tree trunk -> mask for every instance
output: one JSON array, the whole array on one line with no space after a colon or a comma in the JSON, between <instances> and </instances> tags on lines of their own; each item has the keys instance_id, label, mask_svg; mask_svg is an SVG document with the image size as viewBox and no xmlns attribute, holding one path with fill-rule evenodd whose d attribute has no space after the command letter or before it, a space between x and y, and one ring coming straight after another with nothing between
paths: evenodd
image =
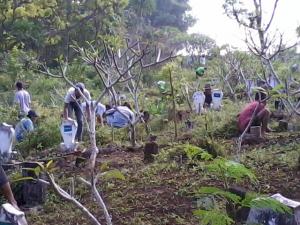
<instances>
[{"instance_id":1,"label":"tree trunk","mask_svg":"<svg viewBox=\"0 0 300 225\"><path fill-rule=\"evenodd\" d=\"M169 75L171 90L172 99L173 107L174 124L175 137L175 141L176 140L178 136L177 123L176 109L176 105L174 91L172 79L172 73L170 67L169 70Z\"/></svg>"}]
</instances>

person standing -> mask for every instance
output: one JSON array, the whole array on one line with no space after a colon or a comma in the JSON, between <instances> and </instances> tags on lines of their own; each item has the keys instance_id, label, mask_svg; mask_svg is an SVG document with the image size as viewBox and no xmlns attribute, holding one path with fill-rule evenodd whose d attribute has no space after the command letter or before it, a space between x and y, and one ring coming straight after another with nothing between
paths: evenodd
<instances>
[{"instance_id":1,"label":"person standing","mask_svg":"<svg viewBox=\"0 0 300 225\"><path fill-rule=\"evenodd\" d=\"M18 104L19 108L19 116L22 117L26 116L30 110L31 108L30 103L31 105L31 101L30 94L25 90L22 82L18 81L15 86L16 86L17 92L16 90L14 102Z\"/></svg>"},{"instance_id":2,"label":"person standing","mask_svg":"<svg viewBox=\"0 0 300 225\"><path fill-rule=\"evenodd\" d=\"M205 84L204 91L205 99L204 104L204 108L210 108L212 103L212 90L210 84Z\"/></svg>"},{"instance_id":3,"label":"person standing","mask_svg":"<svg viewBox=\"0 0 300 225\"><path fill-rule=\"evenodd\" d=\"M85 90L85 85L82 83L76 83L75 88L73 87L70 88L67 93L64 100L64 119L69 119L67 118L72 117L73 111L74 111L76 119L78 126L76 135L76 139L79 141L83 140L82 139L83 121L83 116L81 106L81 101L83 98L80 93L81 92L89 102L91 99L91 97L89 92L86 88Z\"/></svg>"}]
</instances>

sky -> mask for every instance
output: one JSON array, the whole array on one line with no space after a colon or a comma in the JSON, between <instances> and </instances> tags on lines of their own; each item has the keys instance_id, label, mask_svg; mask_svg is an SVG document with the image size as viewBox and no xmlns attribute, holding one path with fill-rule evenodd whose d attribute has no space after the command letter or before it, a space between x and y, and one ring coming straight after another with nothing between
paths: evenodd
<instances>
[{"instance_id":1,"label":"sky","mask_svg":"<svg viewBox=\"0 0 300 225\"><path fill-rule=\"evenodd\" d=\"M245 39L244 30L237 25L237 22L229 18L224 13L224 9L221 7L225 0L190 0L189 3L192 8L191 14L197 19L197 23L193 27L189 29L189 33L199 33L207 35L216 40L218 45L229 44L240 49L246 49L246 46L243 40ZM284 42L287 44L294 44L297 40L296 30L297 26L300 26L300 0L279 0L276 13L271 27L272 31L278 30L284 34ZM263 0L264 7L266 15L270 15L274 0Z\"/></svg>"}]
</instances>

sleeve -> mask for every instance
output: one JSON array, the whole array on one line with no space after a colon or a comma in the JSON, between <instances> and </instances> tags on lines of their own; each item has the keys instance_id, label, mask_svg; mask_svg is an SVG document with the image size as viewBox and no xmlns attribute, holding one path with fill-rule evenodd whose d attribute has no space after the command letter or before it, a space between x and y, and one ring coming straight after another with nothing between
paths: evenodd
<instances>
[{"instance_id":1,"label":"sleeve","mask_svg":"<svg viewBox=\"0 0 300 225\"><path fill-rule=\"evenodd\" d=\"M70 103L72 100L72 90L68 90L68 91L64 99L65 104L66 103Z\"/></svg>"},{"instance_id":2,"label":"sleeve","mask_svg":"<svg viewBox=\"0 0 300 225\"><path fill-rule=\"evenodd\" d=\"M91 96L88 90L84 89L84 94L86 98L90 101L91 100Z\"/></svg>"},{"instance_id":3,"label":"sleeve","mask_svg":"<svg viewBox=\"0 0 300 225\"><path fill-rule=\"evenodd\" d=\"M19 103L20 102L19 99L18 93L15 93L14 101L15 103Z\"/></svg>"},{"instance_id":4,"label":"sleeve","mask_svg":"<svg viewBox=\"0 0 300 225\"><path fill-rule=\"evenodd\" d=\"M2 167L1 165L0 167L0 187L1 187L8 182L8 180L5 172Z\"/></svg>"}]
</instances>

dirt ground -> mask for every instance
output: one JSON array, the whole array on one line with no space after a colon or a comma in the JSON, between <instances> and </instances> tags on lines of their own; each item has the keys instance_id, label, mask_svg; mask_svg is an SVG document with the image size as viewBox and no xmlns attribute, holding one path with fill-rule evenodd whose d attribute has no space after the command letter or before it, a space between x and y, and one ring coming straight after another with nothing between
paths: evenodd
<instances>
[{"instance_id":1,"label":"dirt ground","mask_svg":"<svg viewBox=\"0 0 300 225\"><path fill-rule=\"evenodd\" d=\"M198 220L193 216L193 212L196 208L194 194L196 190L202 186L207 186L218 185L215 180L197 173L191 170L184 165L176 165L172 164L168 167L160 167L160 165L145 164L143 161L143 153L141 149L134 151L127 151L119 147L113 151L102 154L97 161L99 165L106 163L112 169L119 169L125 176L126 180L104 180L98 185L112 215L114 225L174 225L178 224L193 225L198 224ZM259 183L255 190L267 194L281 193L285 196L296 200L300 200L300 171L298 167L296 158L299 154L300 138L300 134L274 133L264 142L256 145L244 146L245 154L241 157L241 161L248 167L252 168L259 179ZM43 224L53 224L53 221L60 221L59 224L90 224L78 210L60 200L57 196L50 192L49 197L43 209L37 212L32 212L28 214L29 223L38 225ZM95 212L98 217L103 219L87 189L80 185L75 195L84 202ZM231 139L229 142L235 143ZM71 172L73 168L69 168Z\"/></svg>"}]
</instances>

